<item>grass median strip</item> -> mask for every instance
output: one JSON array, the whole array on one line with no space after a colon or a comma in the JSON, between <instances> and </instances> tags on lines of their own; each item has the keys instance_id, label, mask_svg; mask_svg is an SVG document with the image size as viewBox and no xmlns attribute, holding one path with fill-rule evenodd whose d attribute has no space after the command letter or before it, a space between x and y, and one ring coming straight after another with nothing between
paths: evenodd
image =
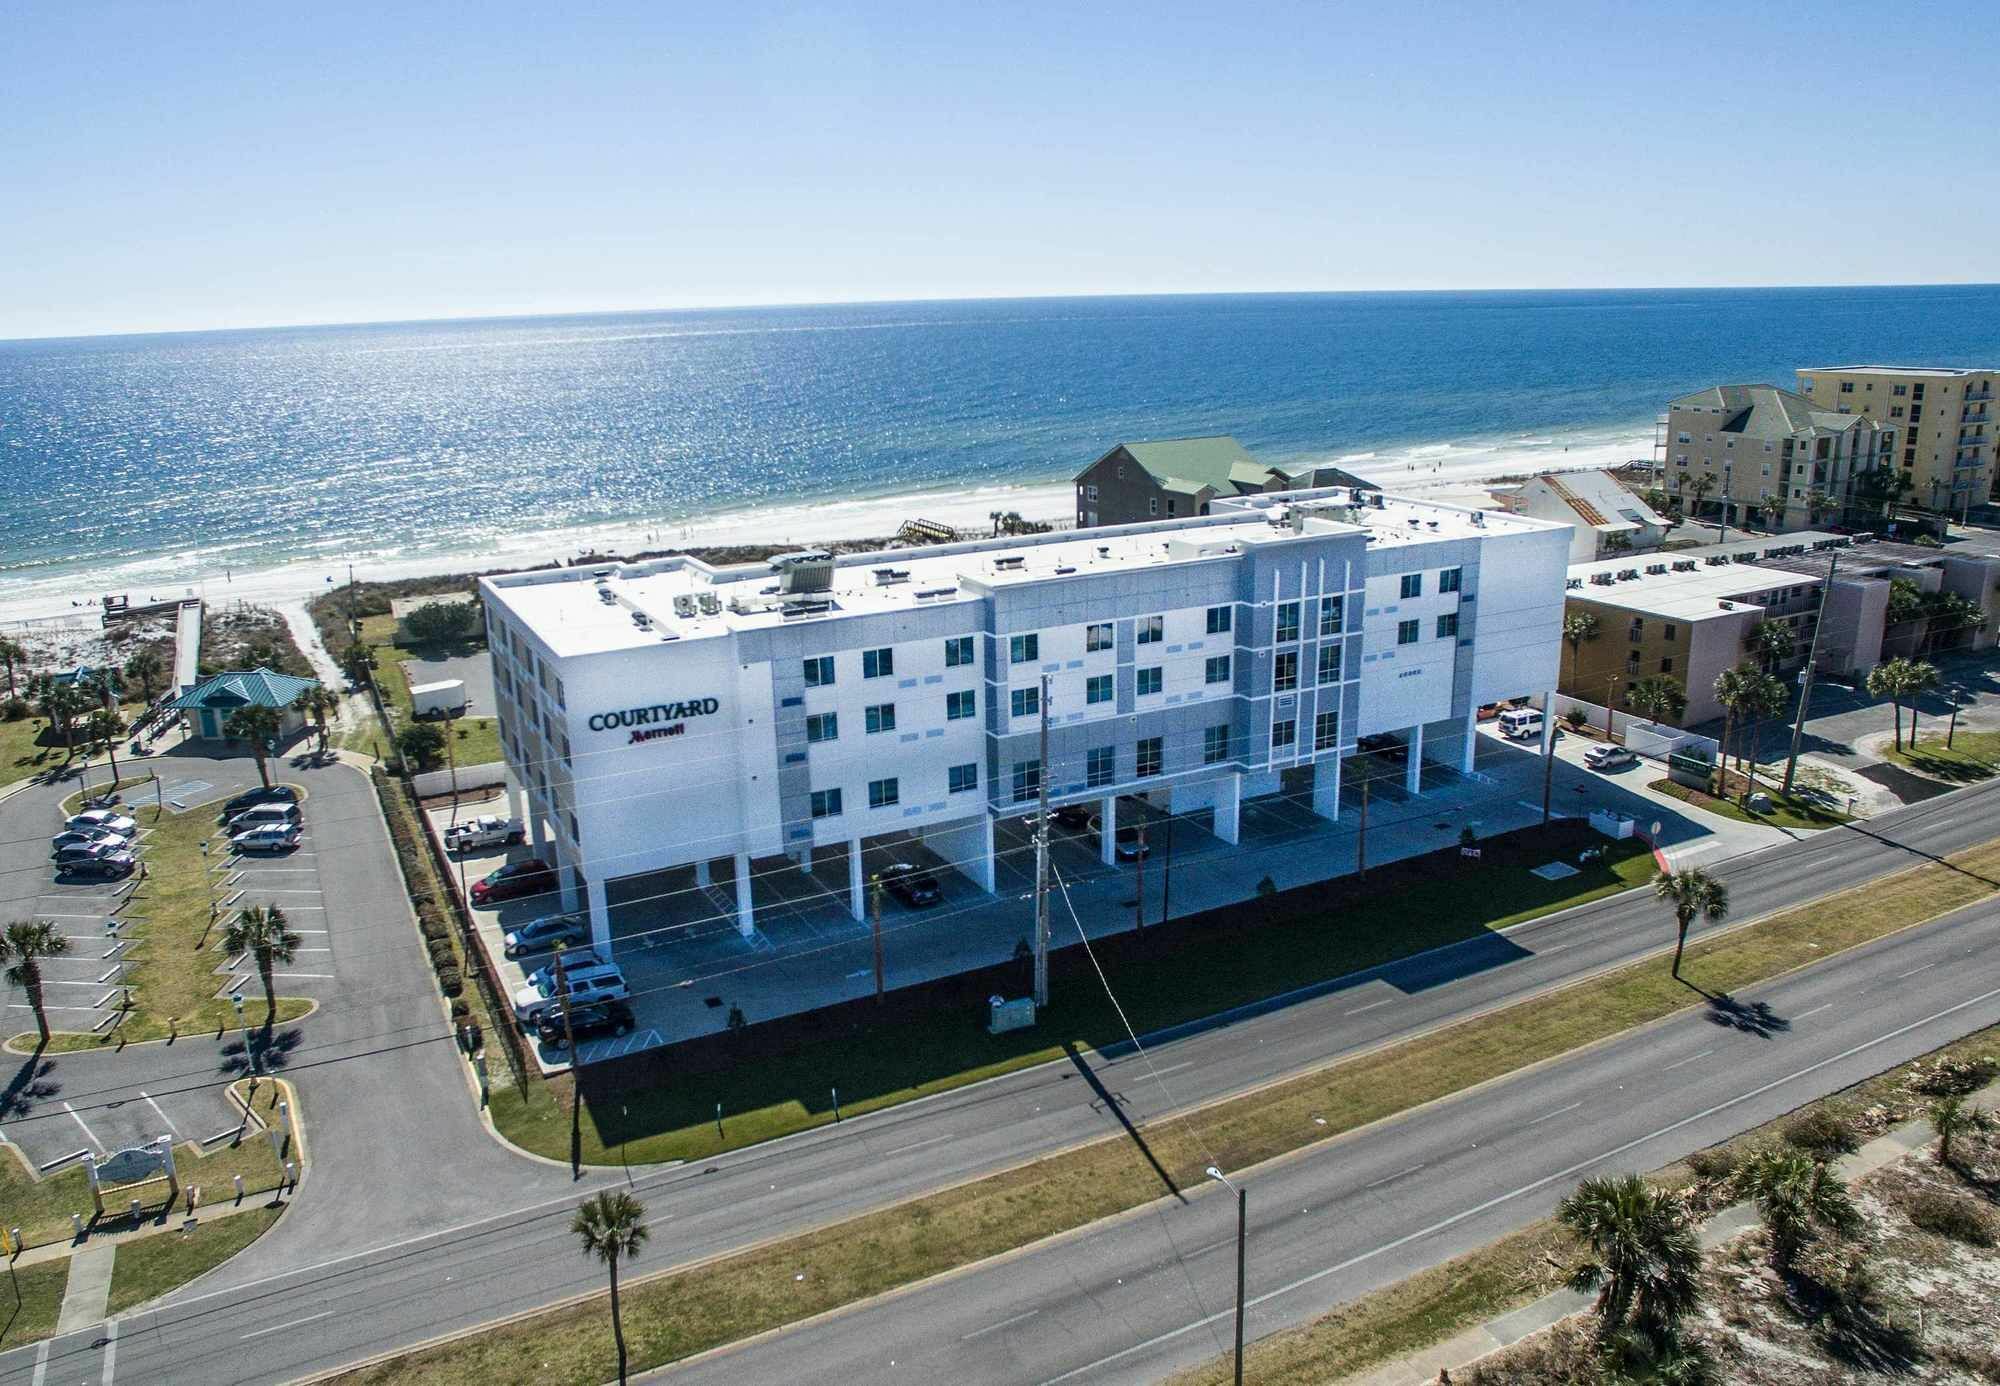
<instances>
[{"instance_id":1,"label":"grass median strip","mask_svg":"<svg viewBox=\"0 0 2000 1386\"><path fill-rule=\"evenodd\" d=\"M190 1230L171 1232L125 1243L117 1248L107 1310L112 1315L147 1302L183 1285L230 1259L261 1236L279 1217L283 1209L266 1206L202 1223Z\"/></svg>"},{"instance_id":2,"label":"grass median strip","mask_svg":"<svg viewBox=\"0 0 2000 1386\"><path fill-rule=\"evenodd\" d=\"M1160 1198L1166 1181L1182 1188L1200 1187L1209 1155L1235 1170L1308 1146L1646 1022L1692 1008L1692 994L1652 958L1517 1005L1143 1128L1147 1154L1126 1138L1110 1138L764 1247L627 1285L626 1332L635 1366L657 1366L1017 1248ZM1990 881L2000 868L2000 841L1767 917L1690 947L1683 973L1710 992L1729 992L1900 930L1995 893ZM602 1301L596 1298L341 1375L345 1382L554 1386L603 1381L616 1369ZM1662 942L1671 936L1671 919L1662 918Z\"/></svg>"}]
</instances>

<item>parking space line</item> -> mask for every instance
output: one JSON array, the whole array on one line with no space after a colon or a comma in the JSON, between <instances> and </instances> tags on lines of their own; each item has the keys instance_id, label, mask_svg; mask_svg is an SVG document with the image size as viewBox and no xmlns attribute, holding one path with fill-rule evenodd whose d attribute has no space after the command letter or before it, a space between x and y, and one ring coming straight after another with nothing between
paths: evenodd
<instances>
[{"instance_id":1,"label":"parking space line","mask_svg":"<svg viewBox=\"0 0 2000 1386\"><path fill-rule=\"evenodd\" d=\"M79 1114L74 1109L69 1102L64 1101L63 1106L84 1132L91 1144L99 1154L103 1154L106 1148Z\"/></svg>"},{"instance_id":2,"label":"parking space line","mask_svg":"<svg viewBox=\"0 0 2000 1386\"><path fill-rule=\"evenodd\" d=\"M336 980L335 974L319 974L296 972L281 972L271 974L275 978L326 980Z\"/></svg>"},{"instance_id":3,"label":"parking space line","mask_svg":"<svg viewBox=\"0 0 2000 1386\"><path fill-rule=\"evenodd\" d=\"M167 1127L169 1133L178 1141L180 1135L171 1120L157 1102L141 1088L139 1094L155 1112Z\"/></svg>"}]
</instances>

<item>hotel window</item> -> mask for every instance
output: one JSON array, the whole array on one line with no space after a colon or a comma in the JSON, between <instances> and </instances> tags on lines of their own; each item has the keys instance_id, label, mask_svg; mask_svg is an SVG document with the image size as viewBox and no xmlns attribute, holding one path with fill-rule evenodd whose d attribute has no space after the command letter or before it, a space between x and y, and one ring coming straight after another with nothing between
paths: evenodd
<instances>
[{"instance_id":1,"label":"hotel window","mask_svg":"<svg viewBox=\"0 0 2000 1386\"><path fill-rule=\"evenodd\" d=\"M969 690L947 693L947 720L960 720L973 717L975 713L975 693Z\"/></svg>"},{"instance_id":2,"label":"hotel window","mask_svg":"<svg viewBox=\"0 0 2000 1386\"><path fill-rule=\"evenodd\" d=\"M1205 615L1205 629L1207 634L1228 633L1232 628L1233 608L1229 606L1216 606L1207 609Z\"/></svg>"},{"instance_id":3,"label":"hotel window","mask_svg":"<svg viewBox=\"0 0 2000 1386\"><path fill-rule=\"evenodd\" d=\"M1147 777L1156 776L1161 773L1163 764L1163 738L1157 737L1141 738L1136 744L1136 773L1138 777Z\"/></svg>"},{"instance_id":4,"label":"hotel window","mask_svg":"<svg viewBox=\"0 0 2000 1386\"><path fill-rule=\"evenodd\" d=\"M1892 386L1892 394L1897 397L1904 397L1907 393L1907 386L1902 384L1897 384Z\"/></svg>"},{"instance_id":5,"label":"hotel window","mask_svg":"<svg viewBox=\"0 0 2000 1386\"><path fill-rule=\"evenodd\" d=\"M1849 394L1853 392L1853 382L1849 381L1844 381L1840 383L1839 392L1843 394Z\"/></svg>"},{"instance_id":6,"label":"hotel window","mask_svg":"<svg viewBox=\"0 0 2000 1386\"><path fill-rule=\"evenodd\" d=\"M971 791L977 789L978 779L976 762L948 767L948 792L955 793Z\"/></svg>"},{"instance_id":7,"label":"hotel window","mask_svg":"<svg viewBox=\"0 0 2000 1386\"><path fill-rule=\"evenodd\" d=\"M1115 748L1108 746L1088 748L1086 760L1086 786L1091 787L1105 787L1115 782Z\"/></svg>"},{"instance_id":8,"label":"hotel window","mask_svg":"<svg viewBox=\"0 0 2000 1386\"><path fill-rule=\"evenodd\" d=\"M863 651L863 678L872 678L892 676L894 672L893 648L887 647Z\"/></svg>"},{"instance_id":9,"label":"hotel window","mask_svg":"<svg viewBox=\"0 0 2000 1386\"><path fill-rule=\"evenodd\" d=\"M1149 515L1158 515L1158 497L1153 497L1149 499Z\"/></svg>"},{"instance_id":10,"label":"hotel window","mask_svg":"<svg viewBox=\"0 0 2000 1386\"><path fill-rule=\"evenodd\" d=\"M1040 687L1010 689L1010 699L1011 715L1016 718L1039 715L1040 709Z\"/></svg>"},{"instance_id":11,"label":"hotel window","mask_svg":"<svg viewBox=\"0 0 2000 1386\"><path fill-rule=\"evenodd\" d=\"M1672 657L1664 657L1660 662L1660 668L1659 672L1663 674L1671 674L1673 670L1674 661Z\"/></svg>"},{"instance_id":12,"label":"hotel window","mask_svg":"<svg viewBox=\"0 0 2000 1386\"><path fill-rule=\"evenodd\" d=\"M1085 487L1087 500L1094 503L1099 499L1097 484L1089 484Z\"/></svg>"},{"instance_id":13,"label":"hotel window","mask_svg":"<svg viewBox=\"0 0 2000 1386\"><path fill-rule=\"evenodd\" d=\"M1279 603L1276 609L1276 641L1280 643L1295 641L1299 638L1301 613L1299 601Z\"/></svg>"},{"instance_id":14,"label":"hotel window","mask_svg":"<svg viewBox=\"0 0 2000 1386\"><path fill-rule=\"evenodd\" d=\"M1677 433L1677 442L1681 445L1690 445L1692 442L1692 437L1690 433L1686 431L1681 431Z\"/></svg>"},{"instance_id":15,"label":"hotel window","mask_svg":"<svg viewBox=\"0 0 2000 1386\"><path fill-rule=\"evenodd\" d=\"M1092 653L1112 649L1114 645L1114 626L1110 623L1097 623L1086 626L1086 653Z\"/></svg>"},{"instance_id":16,"label":"hotel window","mask_svg":"<svg viewBox=\"0 0 2000 1386\"><path fill-rule=\"evenodd\" d=\"M1398 629L1398 645L1404 645L1416 643L1420 638L1420 622L1414 619L1399 622Z\"/></svg>"},{"instance_id":17,"label":"hotel window","mask_svg":"<svg viewBox=\"0 0 2000 1386\"><path fill-rule=\"evenodd\" d=\"M573 813L566 812L565 817L568 836L574 842L580 842L580 838L577 821Z\"/></svg>"},{"instance_id":18,"label":"hotel window","mask_svg":"<svg viewBox=\"0 0 2000 1386\"><path fill-rule=\"evenodd\" d=\"M554 680L554 696L559 708L566 708L565 688L561 677L557 676Z\"/></svg>"},{"instance_id":19,"label":"hotel window","mask_svg":"<svg viewBox=\"0 0 2000 1386\"><path fill-rule=\"evenodd\" d=\"M1400 583L1400 598L1407 599L1422 596L1422 573L1411 573L1402 575Z\"/></svg>"},{"instance_id":20,"label":"hotel window","mask_svg":"<svg viewBox=\"0 0 2000 1386\"><path fill-rule=\"evenodd\" d=\"M1152 615L1138 618L1136 625L1136 644L1158 643L1163 640L1163 615Z\"/></svg>"},{"instance_id":21,"label":"hotel window","mask_svg":"<svg viewBox=\"0 0 2000 1386\"><path fill-rule=\"evenodd\" d=\"M1090 676L1086 682L1086 701L1087 705L1111 702L1115 696L1114 687L1114 676L1110 675Z\"/></svg>"},{"instance_id":22,"label":"hotel window","mask_svg":"<svg viewBox=\"0 0 2000 1386\"><path fill-rule=\"evenodd\" d=\"M1296 740L1297 723L1295 719L1282 719L1273 722L1271 742L1274 750L1292 747Z\"/></svg>"},{"instance_id":23,"label":"hotel window","mask_svg":"<svg viewBox=\"0 0 2000 1386\"><path fill-rule=\"evenodd\" d=\"M1436 638L1456 638L1458 631L1458 622L1459 618L1457 613L1446 613L1438 616L1436 620Z\"/></svg>"},{"instance_id":24,"label":"hotel window","mask_svg":"<svg viewBox=\"0 0 2000 1386\"><path fill-rule=\"evenodd\" d=\"M1440 571L1438 589L1439 593L1455 593L1461 591L1462 581L1462 568L1452 568Z\"/></svg>"},{"instance_id":25,"label":"hotel window","mask_svg":"<svg viewBox=\"0 0 2000 1386\"><path fill-rule=\"evenodd\" d=\"M1203 763L1209 765L1225 762L1229 757L1230 727L1226 724L1204 728Z\"/></svg>"},{"instance_id":26,"label":"hotel window","mask_svg":"<svg viewBox=\"0 0 2000 1386\"><path fill-rule=\"evenodd\" d=\"M1666 641L1671 642L1675 641L1677 637L1677 628L1675 624L1668 623L1663 626L1663 637Z\"/></svg>"},{"instance_id":27,"label":"hotel window","mask_svg":"<svg viewBox=\"0 0 2000 1386\"><path fill-rule=\"evenodd\" d=\"M822 656L803 660L804 681L807 687L832 686L835 682L835 670L834 661L831 656Z\"/></svg>"},{"instance_id":28,"label":"hotel window","mask_svg":"<svg viewBox=\"0 0 2000 1386\"><path fill-rule=\"evenodd\" d=\"M1320 752L1336 749L1338 743L1338 713L1331 711L1317 713L1315 721L1314 750Z\"/></svg>"},{"instance_id":29,"label":"hotel window","mask_svg":"<svg viewBox=\"0 0 2000 1386\"><path fill-rule=\"evenodd\" d=\"M1014 763L1012 775L1014 803L1036 798L1040 790L1040 764L1034 760Z\"/></svg>"},{"instance_id":30,"label":"hotel window","mask_svg":"<svg viewBox=\"0 0 2000 1386\"><path fill-rule=\"evenodd\" d=\"M560 733L559 738L560 754L566 765L573 766L571 743L566 733Z\"/></svg>"},{"instance_id":31,"label":"hotel window","mask_svg":"<svg viewBox=\"0 0 2000 1386\"><path fill-rule=\"evenodd\" d=\"M1015 635L1010 638L1010 663L1017 664L1036 662L1039 658L1039 649L1038 634Z\"/></svg>"},{"instance_id":32,"label":"hotel window","mask_svg":"<svg viewBox=\"0 0 2000 1386\"><path fill-rule=\"evenodd\" d=\"M896 730L896 707L894 703L867 706L865 710L865 730L867 734L876 734Z\"/></svg>"},{"instance_id":33,"label":"hotel window","mask_svg":"<svg viewBox=\"0 0 2000 1386\"><path fill-rule=\"evenodd\" d=\"M1341 676L1340 657L1342 649L1338 646L1326 645L1320 647L1318 655L1317 682L1322 685L1337 682Z\"/></svg>"},{"instance_id":34,"label":"hotel window","mask_svg":"<svg viewBox=\"0 0 2000 1386\"><path fill-rule=\"evenodd\" d=\"M1626 673L1631 674L1637 674L1640 670L1640 654L1635 651L1628 653L1626 664Z\"/></svg>"},{"instance_id":35,"label":"hotel window","mask_svg":"<svg viewBox=\"0 0 2000 1386\"><path fill-rule=\"evenodd\" d=\"M1643 618L1633 617L1630 623L1628 631L1628 642L1633 643L1639 643L1643 637Z\"/></svg>"},{"instance_id":36,"label":"hotel window","mask_svg":"<svg viewBox=\"0 0 2000 1386\"><path fill-rule=\"evenodd\" d=\"M947 640L945 644L945 663L947 668L973 665L975 648L974 637L967 635Z\"/></svg>"},{"instance_id":37,"label":"hotel window","mask_svg":"<svg viewBox=\"0 0 2000 1386\"><path fill-rule=\"evenodd\" d=\"M1280 692L1294 691L1298 685L1298 651L1285 651L1276 655L1274 663L1274 690Z\"/></svg>"},{"instance_id":38,"label":"hotel window","mask_svg":"<svg viewBox=\"0 0 2000 1386\"><path fill-rule=\"evenodd\" d=\"M1224 655L1208 657L1205 664L1205 682L1210 685L1229 683L1231 676L1231 656Z\"/></svg>"},{"instance_id":39,"label":"hotel window","mask_svg":"<svg viewBox=\"0 0 2000 1386\"><path fill-rule=\"evenodd\" d=\"M809 715L806 720L806 733L809 744L836 740L838 736L837 713L828 713Z\"/></svg>"},{"instance_id":40,"label":"hotel window","mask_svg":"<svg viewBox=\"0 0 2000 1386\"><path fill-rule=\"evenodd\" d=\"M897 777L869 781L869 801L871 809L899 805L899 785Z\"/></svg>"},{"instance_id":41,"label":"hotel window","mask_svg":"<svg viewBox=\"0 0 2000 1386\"><path fill-rule=\"evenodd\" d=\"M1321 637L1327 637L1339 634L1343 626L1343 616L1344 598L1336 596L1321 599L1318 632Z\"/></svg>"},{"instance_id":42,"label":"hotel window","mask_svg":"<svg viewBox=\"0 0 2000 1386\"><path fill-rule=\"evenodd\" d=\"M811 792L811 816L815 819L840 816L842 812L842 791L838 788L823 789Z\"/></svg>"},{"instance_id":43,"label":"hotel window","mask_svg":"<svg viewBox=\"0 0 2000 1386\"><path fill-rule=\"evenodd\" d=\"M1160 665L1137 669L1136 692L1138 696L1146 696L1161 693L1163 686L1163 670Z\"/></svg>"}]
</instances>

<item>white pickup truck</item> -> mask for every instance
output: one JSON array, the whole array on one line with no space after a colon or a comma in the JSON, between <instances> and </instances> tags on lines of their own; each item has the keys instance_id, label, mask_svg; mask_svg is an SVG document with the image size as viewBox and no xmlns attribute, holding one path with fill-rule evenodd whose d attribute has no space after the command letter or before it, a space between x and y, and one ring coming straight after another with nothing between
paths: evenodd
<instances>
[{"instance_id":1,"label":"white pickup truck","mask_svg":"<svg viewBox=\"0 0 2000 1386\"><path fill-rule=\"evenodd\" d=\"M450 851L465 851L478 848L517 844L522 841L525 835L523 826L519 820L487 815L463 821L447 829L444 835L445 848Z\"/></svg>"}]
</instances>

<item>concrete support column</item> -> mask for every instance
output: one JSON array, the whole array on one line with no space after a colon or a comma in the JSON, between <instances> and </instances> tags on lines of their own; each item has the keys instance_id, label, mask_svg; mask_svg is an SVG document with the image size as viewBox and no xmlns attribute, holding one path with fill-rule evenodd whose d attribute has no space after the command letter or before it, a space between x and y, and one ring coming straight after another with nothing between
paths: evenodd
<instances>
[{"instance_id":1,"label":"concrete support column","mask_svg":"<svg viewBox=\"0 0 2000 1386\"><path fill-rule=\"evenodd\" d=\"M1424 734L1423 724L1419 724L1411 729L1408 744L1408 757L1406 765L1406 791L1413 796L1421 795L1421 771Z\"/></svg>"},{"instance_id":2,"label":"concrete support column","mask_svg":"<svg viewBox=\"0 0 2000 1386\"><path fill-rule=\"evenodd\" d=\"M1106 866L1116 865L1117 800L1116 795L1103 797L1099 810L1100 824L1100 858Z\"/></svg>"},{"instance_id":3,"label":"concrete support column","mask_svg":"<svg viewBox=\"0 0 2000 1386\"><path fill-rule=\"evenodd\" d=\"M712 879L710 862L706 858L698 861L694 864L694 877L697 888L707 888L712 885Z\"/></svg>"},{"instance_id":4,"label":"concrete support column","mask_svg":"<svg viewBox=\"0 0 2000 1386\"><path fill-rule=\"evenodd\" d=\"M580 908L580 897L577 884L579 874L573 864L564 864L559 853L557 867L559 897L562 911L566 913L574 913Z\"/></svg>"},{"instance_id":5,"label":"concrete support column","mask_svg":"<svg viewBox=\"0 0 2000 1386\"><path fill-rule=\"evenodd\" d=\"M803 874L809 876L813 875L813 848L810 842L787 849L787 853Z\"/></svg>"},{"instance_id":6,"label":"concrete support column","mask_svg":"<svg viewBox=\"0 0 2000 1386\"><path fill-rule=\"evenodd\" d=\"M853 918L858 921L866 920L867 914L866 890L863 866L862 839L857 837L848 841L848 884L850 899L850 910Z\"/></svg>"},{"instance_id":7,"label":"concrete support column","mask_svg":"<svg viewBox=\"0 0 2000 1386\"><path fill-rule=\"evenodd\" d=\"M995 821L992 813L981 813L980 818L980 851L973 865L974 879L985 893L994 894L997 888L995 854Z\"/></svg>"},{"instance_id":8,"label":"concrete support column","mask_svg":"<svg viewBox=\"0 0 2000 1386\"><path fill-rule=\"evenodd\" d=\"M748 853L740 852L734 855L736 907L739 935L749 938L755 931L751 873L751 858Z\"/></svg>"},{"instance_id":9,"label":"concrete support column","mask_svg":"<svg viewBox=\"0 0 2000 1386\"><path fill-rule=\"evenodd\" d=\"M1337 753L1330 758L1316 762L1314 766L1313 813L1330 821L1338 821L1340 814L1342 763Z\"/></svg>"},{"instance_id":10,"label":"concrete support column","mask_svg":"<svg viewBox=\"0 0 2000 1386\"><path fill-rule=\"evenodd\" d=\"M526 825L530 843L537 858L542 855L544 847L544 831L541 815L531 795L528 800L528 811Z\"/></svg>"},{"instance_id":11,"label":"concrete support column","mask_svg":"<svg viewBox=\"0 0 2000 1386\"><path fill-rule=\"evenodd\" d=\"M510 768L505 773L505 786L508 808L508 818L519 821L524 817L523 795L521 786Z\"/></svg>"},{"instance_id":12,"label":"concrete support column","mask_svg":"<svg viewBox=\"0 0 2000 1386\"><path fill-rule=\"evenodd\" d=\"M1554 702L1557 692L1553 687L1543 695L1542 706L1544 713L1544 720L1541 737L1541 754L1546 757L1552 753L1556 722Z\"/></svg>"},{"instance_id":13,"label":"concrete support column","mask_svg":"<svg viewBox=\"0 0 2000 1386\"><path fill-rule=\"evenodd\" d=\"M1234 846L1239 843L1242 776L1238 773L1231 773L1215 785L1213 817L1213 830L1215 837Z\"/></svg>"},{"instance_id":14,"label":"concrete support column","mask_svg":"<svg viewBox=\"0 0 2000 1386\"><path fill-rule=\"evenodd\" d=\"M586 882L589 919L593 946L602 951L601 956L611 959L611 930L609 918L606 885L602 879L592 878Z\"/></svg>"},{"instance_id":15,"label":"concrete support column","mask_svg":"<svg viewBox=\"0 0 2000 1386\"><path fill-rule=\"evenodd\" d=\"M1460 765L1460 770L1463 775L1471 776L1475 771L1476 755L1478 738L1477 731L1478 704L1471 703L1464 720Z\"/></svg>"}]
</instances>

